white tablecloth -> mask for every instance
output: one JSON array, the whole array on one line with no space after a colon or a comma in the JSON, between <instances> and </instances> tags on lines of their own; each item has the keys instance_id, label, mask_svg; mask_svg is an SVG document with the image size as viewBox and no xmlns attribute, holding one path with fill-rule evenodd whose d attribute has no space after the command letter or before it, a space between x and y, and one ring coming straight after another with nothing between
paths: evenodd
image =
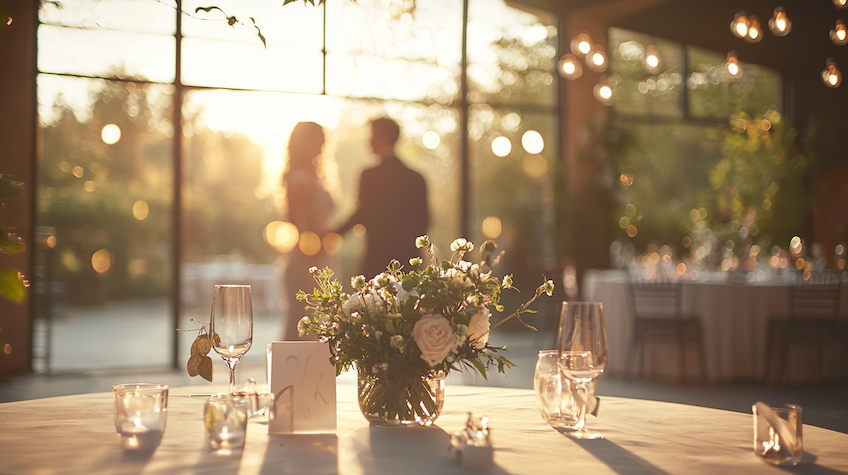
<instances>
[{"instance_id":1,"label":"white tablecloth","mask_svg":"<svg viewBox=\"0 0 848 475\"><path fill-rule=\"evenodd\" d=\"M700 317L703 328L708 379L713 382L763 381L766 375L767 328L769 315L786 313L788 309L789 284L740 284L705 282L683 282L682 303L684 314ZM618 375L634 370L634 365L629 362L632 333L632 308L626 276L619 270L588 270L584 276L582 294L583 301L603 302L607 330L609 351L607 372ZM828 348L823 368L808 366L817 359L812 348L795 348L789 361L790 380L798 382L824 377L836 377L840 370L836 348ZM677 350L673 345L655 344L646 353L646 370L651 378L671 380L679 377ZM689 347L687 379L692 380L698 376L699 359L694 347ZM843 290L840 305L840 315L848 315L848 297Z\"/></svg>"},{"instance_id":2,"label":"white tablecloth","mask_svg":"<svg viewBox=\"0 0 848 475\"><path fill-rule=\"evenodd\" d=\"M488 415L496 452L494 473L531 474L567 473L600 475L609 474L720 473L775 474L786 473L759 460L752 451L752 415L678 404L610 397L602 400L599 418L589 418L588 427L606 434L606 440L576 441L562 435L542 422L531 390L448 386L444 411L433 428L392 428L370 427L359 412L355 399L355 385L338 384L338 429L336 434L268 436L267 427L257 422L249 423L246 447L240 457L214 457L203 451L202 399L185 397L192 392L210 392L210 386L171 389L167 426L161 445L151 456L141 457L123 452L114 430L111 393L88 394L0 404L0 473L7 474L283 474L460 474L479 473L455 467L447 450L449 433L463 427L467 411ZM804 436L805 458L793 473L845 473L848 469L848 434L805 425Z\"/></svg>"}]
</instances>

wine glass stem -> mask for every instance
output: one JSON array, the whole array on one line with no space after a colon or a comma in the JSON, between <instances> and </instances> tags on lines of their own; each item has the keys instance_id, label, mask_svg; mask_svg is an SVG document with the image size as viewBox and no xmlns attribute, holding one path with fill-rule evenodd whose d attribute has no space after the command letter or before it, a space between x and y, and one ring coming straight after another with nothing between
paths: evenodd
<instances>
[{"instance_id":1,"label":"wine glass stem","mask_svg":"<svg viewBox=\"0 0 848 475\"><path fill-rule=\"evenodd\" d=\"M576 426L580 432L586 431L585 430L586 402L586 394L587 390L585 382L577 382L576 387L577 395L576 399L576 403L578 407L578 420Z\"/></svg>"},{"instance_id":2,"label":"wine glass stem","mask_svg":"<svg viewBox=\"0 0 848 475\"><path fill-rule=\"evenodd\" d=\"M236 390L235 375L235 367L238 361L236 360L225 360L229 370L229 394L235 394Z\"/></svg>"}]
</instances>

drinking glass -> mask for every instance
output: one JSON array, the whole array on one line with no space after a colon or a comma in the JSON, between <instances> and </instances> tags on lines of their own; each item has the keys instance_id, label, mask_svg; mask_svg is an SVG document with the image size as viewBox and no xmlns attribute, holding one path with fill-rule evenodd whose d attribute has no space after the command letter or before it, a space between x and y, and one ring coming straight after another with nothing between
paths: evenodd
<instances>
[{"instance_id":1,"label":"drinking glass","mask_svg":"<svg viewBox=\"0 0 848 475\"><path fill-rule=\"evenodd\" d=\"M168 394L168 385L153 383L129 383L113 385L114 409L114 415L116 431L122 438L123 448L133 450L153 450L158 446L166 426Z\"/></svg>"},{"instance_id":2,"label":"drinking glass","mask_svg":"<svg viewBox=\"0 0 848 475\"><path fill-rule=\"evenodd\" d=\"M555 428L574 428L578 421L577 410L570 381L564 377L559 367L560 352L556 350L541 350L538 355L534 376L534 389L537 405L543 420Z\"/></svg>"},{"instance_id":3,"label":"drinking glass","mask_svg":"<svg viewBox=\"0 0 848 475\"><path fill-rule=\"evenodd\" d=\"M558 362L561 374L571 382L577 419L572 431L566 434L572 437L586 439L604 438L600 434L587 431L585 427L585 414L595 401L593 382L604 370L607 360L607 341L602 304L595 302L563 302L557 337L557 349L560 355Z\"/></svg>"},{"instance_id":4,"label":"drinking glass","mask_svg":"<svg viewBox=\"0 0 848 475\"><path fill-rule=\"evenodd\" d=\"M249 349L252 343L253 315L250 285L216 285L213 300L213 305L211 319L211 331L213 347L218 354L222 356L229 369L229 394L235 394L235 367L239 360Z\"/></svg>"}]
</instances>

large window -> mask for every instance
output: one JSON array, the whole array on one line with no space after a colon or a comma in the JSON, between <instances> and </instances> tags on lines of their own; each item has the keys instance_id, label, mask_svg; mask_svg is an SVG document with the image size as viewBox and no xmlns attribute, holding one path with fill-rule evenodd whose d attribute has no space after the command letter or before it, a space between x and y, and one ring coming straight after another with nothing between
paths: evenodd
<instances>
[{"instance_id":1,"label":"large window","mask_svg":"<svg viewBox=\"0 0 848 475\"><path fill-rule=\"evenodd\" d=\"M38 369L56 371L102 367L166 365L174 361L174 327L197 327L188 319L207 320L214 283L241 282L253 284L257 349L280 337L282 318L298 312L293 289L282 289L280 274L287 263L286 246L271 233L288 219L281 181L289 135L297 121L316 121L327 131L322 178L335 203L334 222L341 223L354 210L360 173L376 163L368 145L370 119L390 115L403 129L397 155L427 179L431 216L429 234L442 250L466 228L473 240L494 238L513 255L510 272L547 267L551 259L552 195L551 173L557 152L556 22L496 0L439 0L398 4L372 0L304 6L300 1L282 8L280 1L215 1L220 10L195 11L209 2L183 0L181 19L172 3L152 0L63 0L60 5L44 1L39 16L38 42L40 146L38 196L39 226L55 229L57 246L39 254L41 291L50 293L50 307L39 309L36 362ZM340 258L339 280L346 283L360 261L364 237L354 231L330 249ZM543 149L527 153L520 142L527 131L540 134ZM185 358L193 334L181 333L177 361ZM509 140L510 153L495 153L494 139ZM240 19L231 28L222 10ZM175 221L182 241L174 242ZM181 305L171 304L175 288Z\"/></svg>"},{"instance_id":2,"label":"large window","mask_svg":"<svg viewBox=\"0 0 848 475\"><path fill-rule=\"evenodd\" d=\"M793 148L794 132L782 115L780 74L754 64L741 64L741 74L731 75L726 67L727 55L623 30L610 29L611 82L616 87L610 138L618 202L615 217L620 242L633 243L641 251L667 246L679 256L686 255L690 265L727 270L752 270L741 267L749 255L768 252L774 243L788 243L792 230L800 228L803 221L802 179L806 159ZM652 50L658 53L660 64L655 70L645 65L646 54Z\"/></svg>"}]
</instances>

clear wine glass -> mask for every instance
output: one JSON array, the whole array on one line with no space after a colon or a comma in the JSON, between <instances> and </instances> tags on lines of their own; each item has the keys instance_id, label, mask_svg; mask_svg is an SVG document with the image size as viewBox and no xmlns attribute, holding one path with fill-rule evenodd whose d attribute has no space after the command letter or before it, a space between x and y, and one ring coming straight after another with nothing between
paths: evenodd
<instances>
[{"instance_id":1,"label":"clear wine glass","mask_svg":"<svg viewBox=\"0 0 848 475\"><path fill-rule=\"evenodd\" d=\"M235 367L242 356L248 351L252 344L253 318L251 291L250 285L216 285L214 294L211 321L212 346L218 354L222 356L229 369L229 394L235 394Z\"/></svg>"},{"instance_id":2,"label":"clear wine glass","mask_svg":"<svg viewBox=\"0 0 848 475\"><path fill-rule=\"evenodd\" d=\"M558 361L560 371L572 384L577 415L577 421L570 432L565 432L571 437L585 439L604 438L601 434L585 430L585 414L593 411L597 403L594 392L594 380L604 371L607 360L607 341L602 304L594 302L563 302L557 338L557 349L561 356Z\"/></svg>"}]
</instances>

